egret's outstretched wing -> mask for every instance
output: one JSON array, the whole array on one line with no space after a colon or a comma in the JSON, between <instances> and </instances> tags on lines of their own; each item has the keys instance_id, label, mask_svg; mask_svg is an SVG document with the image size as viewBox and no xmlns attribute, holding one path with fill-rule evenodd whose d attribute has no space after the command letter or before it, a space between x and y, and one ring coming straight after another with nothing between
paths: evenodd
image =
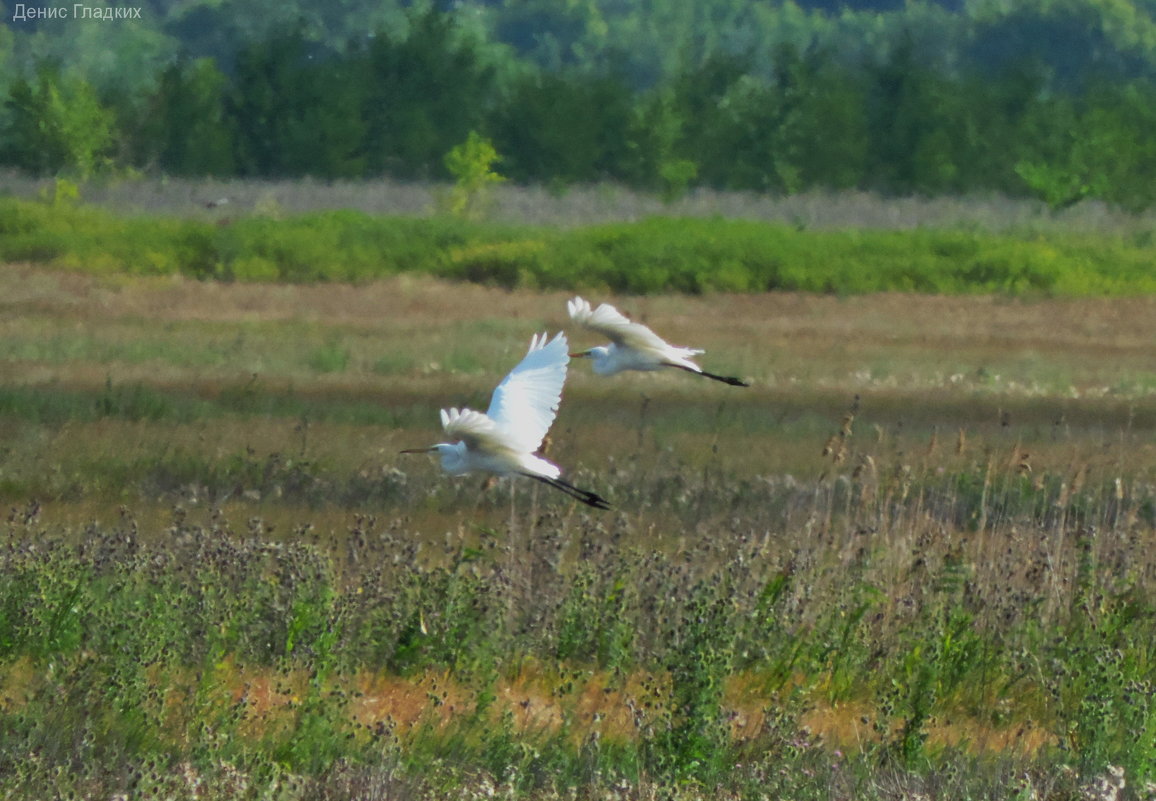
<instances>
[{"instance_id":1,"label":"egret's outstretched wing","mask_svg":"<svg viewBox=\"0 0 1156 801\"><path fill-rule=\"evenodd\" d=\"M471 450L482 452L496 452L510 447L494 422L485 414L468 409L449 408L440 411L443 428L451 438L461 440Z\"/></svg>"},{"instance_id":2,"label":"egret's outstretched wing","mask_svg":"<svg viewBox=\"0 0 1156 801\"><path fill-rule=\"evenodd\" d=\"M560 400L569 358L567 340L561 332L548 342L546 334L534 335L528 353L494 390L487 415L500 428L509 447L528 453L537 450L555 418Z\"/></svg>"},{"instance_id":3,"label":"egret's outstretched wing","mask_svg":"<svg viewBox=\"0 0 1156 801\"><path fill-rule=\"evenodd\" d=\"M566 304L570 315L574 321L608 338L617 346L643 351L664 351L671 346L645 325L631 321L610 304L604 303L592 310L589 303L581 297L575 297Z\"/></svg>"}]
</instances>

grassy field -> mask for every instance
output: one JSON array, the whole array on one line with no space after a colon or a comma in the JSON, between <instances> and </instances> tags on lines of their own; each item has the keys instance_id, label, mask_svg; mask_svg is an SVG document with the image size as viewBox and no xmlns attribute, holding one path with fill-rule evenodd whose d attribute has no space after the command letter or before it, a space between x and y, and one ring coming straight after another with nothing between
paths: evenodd
<instances>
[{"instance_id":1,"label":"grassy field","mask_svg":"<svg viewBox=\"0 0 1156 801\"><path fill-rule=\"evenodd\" d=\"M432 461L396 452L440 440L439 406L485 406L495 381L520 358L533 332L565 327L565 292L496 289L408 274L362 284L228 284L164 277L95 276L12 263L0 269L0 498L8 512L0 537L0 798L207 798L1088 798L1113 765L1124 770L1126 798L1152 798L1156 776L1156 394L1156 298L1032 299L875 294L850 297L790 294L624 297L619 305L678 343L705 347L707 369L749 378L745 391L679 374L597 378L575 362L548 452L573 482L608 497L615 510L598 514L538 487L445 479ZM574 330L574 344L599 344Z\"/></svg>"}]
</instances>

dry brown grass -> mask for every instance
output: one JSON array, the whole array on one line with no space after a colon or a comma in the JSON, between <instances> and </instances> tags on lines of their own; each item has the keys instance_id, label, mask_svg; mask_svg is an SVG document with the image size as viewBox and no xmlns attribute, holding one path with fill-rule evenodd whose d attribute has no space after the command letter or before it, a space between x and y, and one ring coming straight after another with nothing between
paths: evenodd
<instances>
[{"instance_id":1,"label":"dry brown grass","mask_svg":"<svg viewBox=\"0 0 1156 801\"><path fill-rule=\"evenodd\" d=\"M1075 393L1093 392L1135 372L1151 380L1151 343L1156 340L1156 298L1034 300L885 294L847 298L777 293L754 295L671 296L617 299L624 311L655 326L668 340L707 348L707 363L736 365L764 383L791 386L802 382L823 386L881 383L868 373L874 366L888 368L910 388L973 386L976 371L1002 375L1005 391L1027 390L1047 372L1070 373ZM426 350L430 344L444 344L461 325L485 321L511 333L510 353L523 347L515 332L567 326L563 304L569 293L510 291L409 276L361 285L265 285L198 282L180 278L101 278L9 264L0 275L5 328L16 334L25 320L48 317L62 326L84 326L98 333L107 327L120 336L132 336L129 330L116 331L119 324L136 324L156 335L155 322L210 322L226 326L287 321L346 336L368 334L380 349Z\"/></svg>"},{"instance_id":2,"label":"dry brown grass","mask_svg":"<svg viewBox=\"0 0 1156 801\"><path fill-rule=\"evenodd\" d=\"M130 517L143 540L167 535L176 516L204 526L222 518L238 543L285 539L329 546L341 591L355 592L368 563L405 551L413 571L485 546L477 567L508 578L511 603L555 593L585 548L600 548L594 564L629 567L643 594L664 564L688 587L694 572L753 565L752 588L781 572L806 578L784 591L785 628L804 635L846 591L847 576L880 589L863 640L888 643L935 604L935 585L957 564L974 586L974 627L993 633L1013 628L1029 614L1053 622L1070 606L1084 554L1097 564L1096 591L1156 584L1153 528L1135 515L1156 480L1156 406L1150 344L1156 340L1156 299L1067 301L879 295L846 299L792 295L619 298L620 307L677 343L706 347L705 365L755 379L747 391L718 386L680 373L599 378L575 363L549 452L577 483L608 494L618 507L606 516L572 511L537 486L518 488L514 516L506 485L483 491L481 478L446 480L431 460L399 458L396 450L438 440L437 407L465 403L484 406L494 383L522 353L531 331L564 326L564 293L513 292L409 278L352 287L221 285L174 279L106 280L16 266L0 273L1 386L76 393L94 403L108 385L149 387L169 397L205 399L209 410L184 421L105 416L51 423L0 413L0 481L8 488L32 477L46 487L38 524L13 523L12 532L119 531ZM522 733L631 740L647 720L638 709L667 679L633 663L613 673L585 665L539 663L515 654L501 664L491 713ZM803 700L800 735L844 751L896 735L897 717L876 726L878 704L839 687L834 671L785 680L737 668L727 678L722 703L735 739L753 738L774 722L775 705L796 683ZM421 665L405 676L360 667L326 679L349 700L342 713L362 734L381 728L403 735L449 724L478 697L478 680ZM1060 737L1038 686L1020 683L1007 715L981 717L998 703L991 681L964 698L947 697L924 727L929 749L956 745L983 754L1035 754ZM312 678L305 669L241 665L227 658L211 666L222 709L244 701L244 732L254 739L289 726ZM211 406L239 390L301 400L306 413L242 414ZM163 716L177 733L190 714L194 671L164 674ZM43 673L18 660L0 669L0 708L18 708ZM350 350L347 365L323 373L297 354L330 342ZM27 358L11 346L45 335L69 345L51 358ZM333 410L358 402L384 411L367 423L341 418ZM307 465L307 480L294 490L281 476L288 462ZM1028 514L1000 517L1000 502L1027 496ZM9 488L3 500L20 514L29 497ZM248 465L249 485L227 472L238 459ZM216 349L226 355L214 362L183 358ZM393 480L404 489L395 495L373 493ZM188 463L188 473L165 480L165 470ZM376 368L382 354L408 357Z\"/></svg>"},{"instance_id":3,"label":"dry brown grass","mask_svg":"<svg viewBox=\"0 0 1156 801\"><path fill-rule=\"evenodd\" d=\"M845 298L786 294L617 298L622 310L654 326L672 342L705 347L704 365L753 379L748 391L717 387L680 373L597 377L576 362L554 432L551 456L572 472L582 468L610 482L616 464L655 472L674 463L728 477L850 475L874 493L882 483L880 471L904 468L916 474L979 469L996 457L1039 480L1062 474L1070 485L1079 465L1091 482L1149 476L1156 461L1156 377L1150 355L1156 336L1156 298L1056 300L880 295ZM565 292L509 291L407 276L359 286L218 284L175 278L102 278L9 264L0 274L0 342L37 342L46 337L80 345L48 359L0 356L0 383L98 395L107 384L150 387L174 396L215 401L225 391L291 396L321 411L336 403L361 403L389 414L390 424L357 424L279 417L211 417L187 423L109 419L43 427L0 416L5 473L60 477L105 460L183 453L209 463L237 457L308 459L329 475L373 479L395 468L429 483L441 480L432 462L396 457L396 450L438 440L437 407L454 404L485 406L494 383L520 356L532 331L565 327ZM296 510L294 498L182 491L150 497L105 484L89 497L62 496L52 512L73 523L88 513L108 517L124 502L146 516L154 503L163 517L171 503L254 505L284 531ZM302 354L327 343L348 350L347 364L329 372L316 371ZM341 512L313 510L319 525L343 526ZM842 424L854 395L861 397L851 433ZM584 332L575 331L575 344L595 344ZM822 443L834 437L837 445L825 456Z\"/></svg>"},{"instance_id":4,"label":"dry brown grass","mask_svg":"<svg viewBox=\"0 0 1156 801\"><path fill-rule=\"evenodd\" d=\"M506 183L492 188L492 218L520 224L576 225L639 219L655 216L740 218L773 221L813 228L875 228L891 230L925 227L961 227L995 231L1014 229L1044 230L1145 231L1151 228L1152 213L1132 214L1089 199L1058 213L1049 212L1043 202L995 196L969 197L885 197L863 191L816 191L786 196L698 188L672 203L613 184L571 186L560 192L540 186L520 186ZM253 180L186 179L169 177L106 181L81 188L84 200L121 213L158 213L217 221L235 216L293 214L333 209L355 209L374 214L428 216L438 208L438 196L446 186L386 179L373 181ZM52 179L34 179L10 170L0 170L0 180L11 194L34 199L50 188ZM228 197L229 205L206 210L206 202Z\"/></svg>"},{"instance_id":5,"label":"dry brown grass","mask_svg":"<svg viewBox=\"0 0 1156 801\"><path fill-rule=\"evenodd\" d=\"M576 747L592 735L609 740L632 741L642 736L646 723L664 712L661 697L670 677L639 672L613 678L603 671L577 670L564 681L556 673L528 660L515 674L497 680L493 703L486 713L496 726L508 715L517 732L534 736L549 735L565 729ZM210 668L214 674L208 678L192 673L153 675L157 700L174 735L186 725L195 704L212 703L241 709L240 733L257 740L292 724L294 710L310 692L307 670L284 671L258 665L242 665L229 657ZM350 699L345 714L352 728L365 732L386 730L403 739L419 726L441 729L474 712L478 689L462 684L448 670L428 670L410 677L367 671L335 680L326 690L343 693ZM1002 727L965 717L931 722L927 737L932 746L965 746L973 753L1030 755L1055 741L1055 735L1023 719ZM830 748L854 752L883 739L872 723L876 710L864 702L848 701L835 704L817 702L799 719L804 732ZM758 738L766 725L765 676L738 672L728 678L723 703L735 740ZM39 670L26 658L0 667L0 710L17 713L24 705L24 697L43 679ZM197 697L196 685L214 687L215 698Z\"/></svg>"}]
</instances>

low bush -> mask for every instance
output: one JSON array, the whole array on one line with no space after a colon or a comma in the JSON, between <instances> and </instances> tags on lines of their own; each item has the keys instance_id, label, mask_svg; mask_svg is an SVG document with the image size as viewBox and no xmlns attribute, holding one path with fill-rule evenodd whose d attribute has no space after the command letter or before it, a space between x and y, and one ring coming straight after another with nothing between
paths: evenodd
<instances>
[{"instance_id":1,"label":"low bush","mask_svg":"<svg viewBox=\"0 0 1156 801\"><path fill-rule=\"evenodd\" d=\"M606 289L617 293L802 291L850 295L870 292L981 293L1075 296L1134 295L1156 291L1156 275L1149 269L1156 251L1149 241L1107 234L997 234L955 230L801 230L785 225L739 220L658 218L569 229L488 224L448 218L374 217L354 211L320 212L284 219L255 216L217 222L149 217L117 217L92 208L0 199L0 260L33 262L91 272L183 275L194 278L246 281L366 281L408 271L506 287Z\"/></svg>"}]
</instances>

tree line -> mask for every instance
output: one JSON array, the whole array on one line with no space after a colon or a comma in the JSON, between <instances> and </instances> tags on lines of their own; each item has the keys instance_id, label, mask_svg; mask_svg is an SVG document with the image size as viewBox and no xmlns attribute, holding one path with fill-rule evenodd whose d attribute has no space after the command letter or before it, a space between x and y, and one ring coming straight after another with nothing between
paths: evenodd
<instances>
[{"instance_id":1,"label":"tree line","mask_svg":"<svg viewBox=\"0 0 1156 801\"><path fill-rule=\"evenodd\" d=\"M834 36L795 42L783 35L770 51L741 44L685 51L673 66L648 70L619 50L592 59L546 58L543 42L519 49L533 15L519 28L507 19L504 43L455 8L417 7L404 11L404 23L337 41L321 41L302 19L238 44L228 57L184 51L131 91L43 58L26 74L10 82L0 122L0 162L35 173L91 175L105 169L128 168L181 176L445 179L447 154L472 136L484 138L499 156L494 168L511 181L555 185L608 181L674 196L695 186L785 194L812 189L867 189L889 194L999 193L1035 196L1058 208L1092 196L1133 210L1149 207L1156 196L1156 79L1143 57L1147 41L1101 47L1095 63L1072 64L1035 47L1014 48L1016 25L1050 20L1049 35L1103 36L1106 25L1088 32L1078 26L1091 5L1071 2L1059 10L1002 18L1004 37L983 39L973 26L966 47L982 47L983 58L945 59L943 39L913 25L889 25L880 44L848 53Z\"/></svg>"}]
</instances>

